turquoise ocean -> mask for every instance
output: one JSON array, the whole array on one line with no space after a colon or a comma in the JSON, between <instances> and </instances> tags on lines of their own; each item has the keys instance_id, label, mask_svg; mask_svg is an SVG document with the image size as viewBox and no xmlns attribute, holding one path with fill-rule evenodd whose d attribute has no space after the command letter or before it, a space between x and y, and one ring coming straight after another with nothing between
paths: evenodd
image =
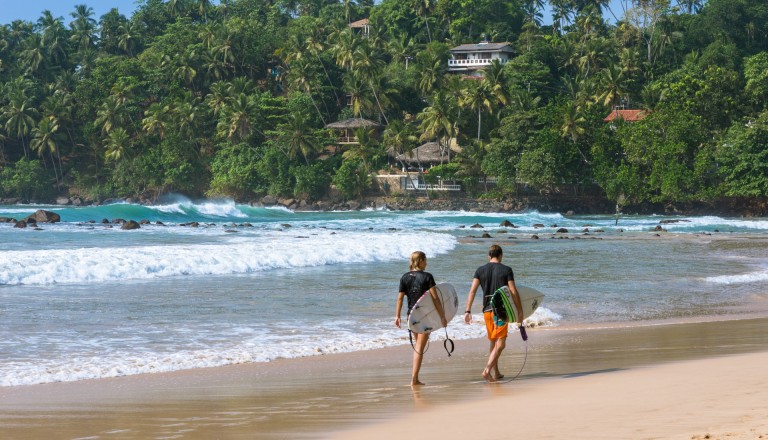
<instances>
[{"instance_id":1,"label":"turquoise ocean","mask_svg":"<svg viewBox=\"0 0 768 440\"><path fill-rule=\"evenodd\" d=\"M281 208L252 207L225 200L196 201L177 196L155 206L122 204L82 207L30 205L0 206L0 217L24 218L40 208L59 213L62 222L21 229L0 222L0 387L93 379L303 357L408 344L408 332L393 326L398 279L407 269L410 252L422 249L428 256L428 269L439 282L453 283L462 309L475 267L485 263L487 247L496 241L505 248L505 262L514 268L517 282L544 291L546 299L527 324L542 327L651 325L678 320L705 320L750 314L768 308L768 219L754 218L639 216L569 216L544 212L500 213L371 210L342 212L294 212ZM457 316L447 330L452 339L483 337L479 297L473 307L475 325L464 325ZM105 222L118 218L152 222L130 232ZM662 224L666 232L653 231L663 219L675 222ZM444 332L435 333L433 340L444 338ZM515 227L499 226L506 219ZM484 232L493 238L479 239Z\"/></svg>"}]
</instances>

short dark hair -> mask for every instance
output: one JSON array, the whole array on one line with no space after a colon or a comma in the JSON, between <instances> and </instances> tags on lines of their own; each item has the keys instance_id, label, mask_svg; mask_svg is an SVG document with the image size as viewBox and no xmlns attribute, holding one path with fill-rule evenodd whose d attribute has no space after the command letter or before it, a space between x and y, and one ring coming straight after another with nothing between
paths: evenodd
<instances>
[{"instance_id":1,"label":"short dark hair","mask_svg":"<svg viewBox=\"0 0 768 440\"><path fill-rule=\"evenodd\" d=\"M490 258L499 258L503 256L503 252L502 248L498 245L494 244L495 245L491 245L489 249L488 254Z\"/></svg>"}]
</instances>

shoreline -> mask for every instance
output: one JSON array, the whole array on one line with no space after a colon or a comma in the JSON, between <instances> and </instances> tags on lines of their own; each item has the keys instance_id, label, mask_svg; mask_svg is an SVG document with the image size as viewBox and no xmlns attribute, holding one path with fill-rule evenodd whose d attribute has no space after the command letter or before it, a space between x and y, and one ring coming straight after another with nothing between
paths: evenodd
<instances>
[{"instance_id":1,"label":"shoreline","mask_svg":"<svg viewBox=\"0 0 768 440\"><path fill-rule=\"evenodd\" d=\"M257 207L283 207L295 212L314 212L359 211L367 209L388 209L394 211L460 211L484 213L518 213L534 211L560 213L566 216L581 215L631 216L636 215L695 216L706 216L710 215L740 218L756 218L768 216L768 200L760 198L744 198L724 197L714 200L706 200L659 203L646 202L624 206L617 212L616 202L599 195L579 195L562 193L546 195L530 194L504 195L493 199L446 194L441 197L411 194L389 195L369 195L357 200L344 200L337 196L313 200L288 197L279 198L270 196L249 200L233 199L235 203ZM39 205L54 206L59 208L100 206L123 203L156 206L166 197L174 198L175 194L165 194L151 199L143 197L111 198L98 201L79 196L60 196L47 202L33 201L17 198L0 198L0 205L13 206ZM194 198L194 200L207 200L204 198ZM188 196L178 194L184 198Z\"/></svg>"},{"instance_id":2,"label":"shoreline","mask_svg":"<svg viewBox=\"0 0 768 440\"><path fill-rule=\"evenodd\" d=\"M171 436L190 439L219 438L336 438L336 432L371 428L375 439L379 423L400 418L415 409L431 414L440 414L447 405L469 405L500 389L512 396L529 392L533 398L553 380L585 377L600 384L612 380L612 373L629 375L631 383L635 374L669 364L692 361L691 376L702 376L696 367L712 359L764 352L768 347L768 317L722 321L710 319L699 322L665 323L643 326L600 328L536 328L529 331L528 357L520 379L505 385L486 385L478 377L486 356L487 344L484 340L459 340L450 359L442 349L438 335L433 336L431 350L426 354L422 376L427 385L413 392L407 385L411 358L409 345L375 350L251 364L83 381L0 388L0 429L6 438L46 438L48 433L56 432L58 437L76 438L80 437L107 438L110 431L123 439ZM511 332L501 365L507 375L513 376L522 364L524 346L516 332Z\"/></svg>"}]
</instances>

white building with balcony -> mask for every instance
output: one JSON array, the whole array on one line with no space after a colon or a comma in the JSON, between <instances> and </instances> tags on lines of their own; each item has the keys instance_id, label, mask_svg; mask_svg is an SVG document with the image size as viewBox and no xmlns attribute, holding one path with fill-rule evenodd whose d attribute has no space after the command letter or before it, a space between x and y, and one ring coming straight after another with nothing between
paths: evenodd
<instances>
[{"instance_id":1,"label":"white building with balcony","mask_svg":"<svg viewBox=\"0 0 768 440\"><path fill-rule=\"evenodd\" d=\"M512 59L514 51L510 42L495 43L482 42L475 44L464 44L456 47L450 50L451 58L448 62L448 72L461 73L473 76L482 76L480 71L496 60L503 64Z\"/></svg>"}]
</instances>

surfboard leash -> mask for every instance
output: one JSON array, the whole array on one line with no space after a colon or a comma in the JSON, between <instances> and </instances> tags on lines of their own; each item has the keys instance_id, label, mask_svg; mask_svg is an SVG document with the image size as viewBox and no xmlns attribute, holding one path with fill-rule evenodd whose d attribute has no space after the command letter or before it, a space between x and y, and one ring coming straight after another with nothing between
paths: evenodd
<instances>
[{"instance_id":1,"label":"surfboard leash","mask_svg":"<svg viewBox=\"0 0 768 440\"><path fill-rule=\"evenodd\" d=\"M409 336L410 344L411 344L413 351L423 356L427 351L428 351L430 343L428 339L427 341L427 345L425 347L424 351L420 353L419 352L415 347L415 345L413 341L413 332L409 329L408 328Z\"/></svg>"},{"instance_id":2,"label":"surfboard leash","mask_svg":"<svg viewBox=\"0 0 768 440\"><path fill-rule=\"evenodd\" d=\"M525 366L527 361L528 349L528 341L527 334L523 325L519 326L519 328L522 337L525 344L525 349L524 360L522 365L520 369L516 375L509 380L513 380L517 379L521 374Z\"/></svg>"},{"instance_id":3,"label":"surfboard leash","mask_svg":"<svg viewBox=\"0 0 768 440\"><path fill-rule=\"evenodd\" d=\"M445 339L443 344L446 351L448 355L448 357L450 357L454 350L454 344L452 340L449 336L447 332L447 327L445 327L444 326L446 339Z\"/></svg>"}]
</instances>

